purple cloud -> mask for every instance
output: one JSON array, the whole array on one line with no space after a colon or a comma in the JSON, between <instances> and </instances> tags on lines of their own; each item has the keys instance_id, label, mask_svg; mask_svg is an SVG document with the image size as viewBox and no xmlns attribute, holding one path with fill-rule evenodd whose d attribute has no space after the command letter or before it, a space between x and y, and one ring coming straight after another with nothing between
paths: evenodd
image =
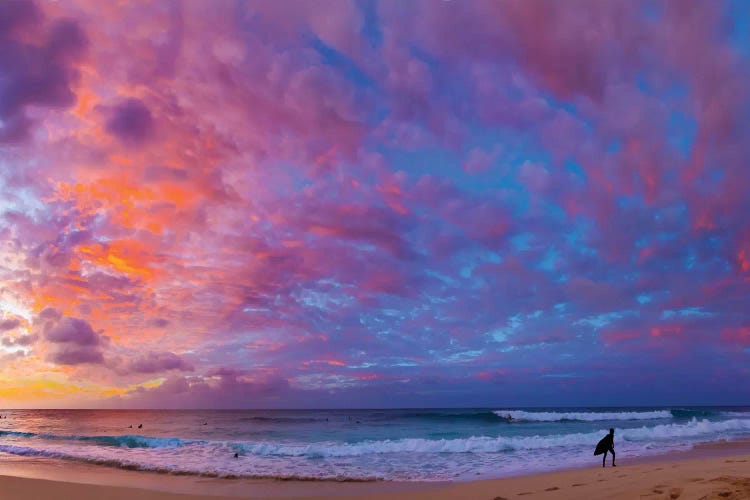
<instances>
[{"instance_id":1,"label":"purple cloud","mask_svg":"<svg viewBox=\"0 0 750 500\"><path fill-rule=\"evenodd\" d=\"M154 129L152 114L148 108L141 100L132 98L124 101L109 109L109 116L105 125L107 132L126 143L140 144L149 139Z\"/></svg>"},{"instance_id":2,"label":"purple cloud","mask_svg":"<svg viewBox=\"0 0 750 500\"><path fill-rule=\"evenodd\" d=\"M2 339L2 344L6 346L29 346L33 344L38 340L38 336L34 334L26 334L18 337L12 338L6 337Z\"/></svg>"},{"instance_id":3,"label":"purple cloud","mask_svg":"<svg viewBox=\"0 0 750 500\"><path fill-rule=\"evenodd\" d=\"M55 343L70 343L82 346L92 346L99 345L100 339L98 335L85 320L64 316L53 325L47 325L45 329L45 338L49 341Z\"/></svg>"},{"instance_id":4,"label":"purple cloud","mask_svg":"<svg viewBox=\"0 0 750 500\"><path fill-rule=\"evenodd\" d=\"M289 385L287 380L276 378L270 378L258 381L242 380L237 373L231 370L219 370L207 377L171 377L158 387L151 389L138 388L120 399L112 401L112 404L150 408L223 408L227 409L247 407L248 403L252 401L269 401L280 397L289 391Z\"/></svg>"},{"instance_id":5,"label":"purple cloud","mask_svg":"<svg viewBox=\"0 0 750 500\"><path fill-rule=\"evenodd\" d=\"M100 350L90 348L89 346L61 345L56 347L53 351L48 354L47 360L53 363L63 365L100 364L104 363L104 358Z\"/></svg>"},{"instance_id":6,"label":"purple cloud","mask_svg":"<svg viewBox=\"0 0 750 500\"><path fill-rule=\"evenodd\" d=\"M124 371L128 373L143 374L149 374L162 372L171 370L188 371L193 371L195 368L181 357L171 352L155 352L151 351L144 355L129 359L124 367Z\"/></svg>"},{"instance_id":7,"label":"purple cloud","mask_svg":"<svg viewBox=\"0 0 750 500\"><path fill-rule=\"evenodd\" d=\"M53 363L62 365L97 364L102 364L104 359L101 347L104 342L101 336L93 330L89 323L82 319L65 316L53 309L47 308L40 313L39 318L43 325L44 338L48 344L47 360Z\"/></svg>"},{"instance_id":8,"label":"purple cloud","mask_svg":"<svg viewBox=\"0 0 750 500\"><path fill-rule=\"evenodd\" d=\"M21 325L21 321L16 318L11 318L0 321L0 332L11 330Z\"/></svg>"},{"instance_id":9,"label":"purple cloud","mask_svg":"<svg viewBox=\"0 0 750 500\"><path fill-rule=\"evenodd\" d=\"M10 1L0 3L0 71L5 76L0 84L0 142L20 142L26 139L33 122L27 111L28 106L63 108L71 106L76 100L72 87L78 76L74 63L81 58L87 46L87 38L76 21L67 19L53 21L49 29L45 30L42 14L32 1ZM38 39L41 43L28 43L30 37Z\"/></svg>"}]
</instances>

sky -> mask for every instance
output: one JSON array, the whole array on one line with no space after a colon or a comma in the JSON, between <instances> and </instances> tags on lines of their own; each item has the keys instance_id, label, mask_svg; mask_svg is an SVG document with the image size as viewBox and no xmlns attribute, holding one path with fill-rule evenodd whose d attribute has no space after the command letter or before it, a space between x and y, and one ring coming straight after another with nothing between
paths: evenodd
<instances>
[{"instance_id":1,"label":"sky","mask_svg":"<svg viewBox=\"0 0 750 500\"><path fill-rule=\"evenodd\" d=\"M0 1L0 407L185 408L280 408L747 404L750 399L750 12L743 1L496 0L132 1Z\"/></svg>"}]
</instances>

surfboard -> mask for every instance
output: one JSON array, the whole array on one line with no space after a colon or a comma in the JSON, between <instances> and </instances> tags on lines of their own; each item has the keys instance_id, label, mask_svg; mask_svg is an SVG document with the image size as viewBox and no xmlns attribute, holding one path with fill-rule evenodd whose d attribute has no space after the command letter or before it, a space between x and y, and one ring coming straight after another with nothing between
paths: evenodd
<instances>
[{"instance_id":1,"label":"surfboard","mask_svg":"<svg viewBox=\"0 0 750 500\"><path fill-rule=\"evenodd\" d=\"M594 452L594 455L599 455L604 453L608 450L610 442L609 438L609 434L599 441Z\"/></svg>"}]
</instances>

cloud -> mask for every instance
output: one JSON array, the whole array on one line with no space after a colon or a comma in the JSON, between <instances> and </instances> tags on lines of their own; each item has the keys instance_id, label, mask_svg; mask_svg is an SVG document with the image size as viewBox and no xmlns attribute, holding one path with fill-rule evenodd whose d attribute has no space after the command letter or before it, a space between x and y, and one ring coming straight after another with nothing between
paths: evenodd
<instances>
[{"instance_id":1,"label":"cloud","mask_svg":"<svg viewBox=\"0 0 750 500\"><path fill-rule=\"evenodd\" d=\"M195 368L181 357L171 352L155 352L151 351L146 354L128 359L124 367L125 373L146 374L158 373L171 370L188 371L193 371Z\"/></svg>"},{"instance_id":2,"label":"cloud","mask_svg":"<svg viewBox=\"0 0 750 500\"><path fill-rule=\"evenodd\" d=\"M468 157L463 165L464 170L469 173L474 174L484 172L490 168L498 155L499 151L493 151L489 152L478 148L473 148L469 153Z\"/></svg>"},{"instance_id":3,"label":"cloud","mask_svg":"<svg viewBox=\"0 0 750 500\"><path fill-rule=\"evenodd\" d=\"M100 364L104 363L102 348L105 341L98 333L94 331L88 322L84 320L63 315L57 310L47 308L40 313L39 320L42 324L43 335L48 344L49 349L46 356L47 361L61 365Z\"/></svg>"},{"instance_id":4,"label":"cloud","mask_svg":"<svg viewBox=\"0 0 750 500\"><path fill-rule=\"evenodd\" d=\"M46 359L51 362L60 365L100 364L104 363L104 359L102 353L97 349L90 348L89 346L80 346L64 344L55 347L49 354Z\"/></svg>"},{"instance_id":5,"label":"cloud","mask_svg":"<svg viewBox=\"0 0 750 500\"><path fill-rule=\"evenodd\" d=\"M80 60L87 46L87 37L76 21L69 19L59 19L49 22L49 28L45 28L44 17L33 2L20 0L0 3L0 70L5 75L0 86L0 143L17 143L26 140L34 121L28 111L31 106L54 108L67 108L75 103L76 98L72 88L78 77L74 63ZM35 39L40 43L29 43Z\"/></svg>"},{"instance_id":6,"label":"cloud","mask_svg":"<svg viewBox=\"0 0 750 500\"><path fill-rule=\"evenodd\" d=\"M14 329L21 325L21 321L17 318L11 318L0 321L0 332L2 332Z\"/></svg>"},{"instance_id":7,"label":"cloud","mask_svg":"<svg viewBox=\"0 0 750 500\"><path fill-rule=\"evenodd\" d=\"M149 139L154 129L153 119L150 111L142 101L138 99L130 98L112 107L109 111L109 117L106 122L105 127L107 132L126 143L140 144Z\"/></svg>"},{"instance_id":8,"label":"cloud","mask_svg":"<svg viewBox=\"0 0 750 500\"><path fill-rule=\"evenodd\" d=\"M29 346L33 344L38 340L38 336L34 334L27 334L12 338L6 337L2 339L2 344L6 346Z\"/></svg>"},{"instance_id":9,"label":"cloud","mask_svg":"<svg viewBox=\"0 0 750 500\"><path fill-rule=\"evenodd\" d=\"M255 406L260 400L267 404L282 397L290 389L287 380L273 377L256 381L243 380L237 370L219 369L212 374L204 377L170 377L158 387L150 389L139 388L129 393L118 401L113 401L114 404L124 404L131 407L154 408L221 408L228 409Z\"/></svg>"},{"instance_id":10,"label":"cloud","mask_svg":"<svg viewBox=\"0 0 750 500\"><path fill-rule=\"evenodd\" d=\"M722 331L721 338L723 342L745 346L750 345L750 327L744 326L740 327L727 327Z\"/></svg>"}]
</instances>

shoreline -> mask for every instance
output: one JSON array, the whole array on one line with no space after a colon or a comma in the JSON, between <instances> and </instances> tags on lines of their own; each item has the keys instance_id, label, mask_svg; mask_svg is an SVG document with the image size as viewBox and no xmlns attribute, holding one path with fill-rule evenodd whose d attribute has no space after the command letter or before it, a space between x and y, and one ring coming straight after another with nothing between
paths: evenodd
<instances>
[{"instance_id":1,"label":"shoreline","mask_svg":"<svg viewBox=\"0 0 750 500\"><path fill-rule=\"evenodd\" d=\"M643 494L653 498L694 498L684 492L695 491L709 499L714 490L730 494L719 498L750 498L750 439L701 443L688 450L641 457L619 457L617 468L598 466L599 458L592 457L592 467L560 469L527 474L462 481L428 482L404 482L388 481L360 482L229 479L179 475L117 469L57 459L3 456L0 460L0 490L6 500L22 500L40 498L116 499L191 500L199 498L228 499L287 499L308 500L329 498L381 500L483 498L492 499L531 495L535 498L637 498ZM596 486L606 481L606 492Z\"/></svg>"}]
</instances>

